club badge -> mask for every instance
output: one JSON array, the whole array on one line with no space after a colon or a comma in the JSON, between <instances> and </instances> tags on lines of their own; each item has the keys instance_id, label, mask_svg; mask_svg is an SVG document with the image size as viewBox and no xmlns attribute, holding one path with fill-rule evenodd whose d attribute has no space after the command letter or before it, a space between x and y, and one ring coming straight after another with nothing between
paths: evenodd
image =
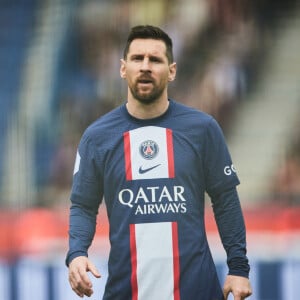
<instances>
[{"instance_id":1,"label":"club badge","mask_svg":"<svg viewBox=\"0 0 300 300\"><path fill-rule=\"evenodd\" d=\"M139 148L140 153L144 159L148 160L152 160L153 159L157 156L159 149L157 143L151 140L147 140L143 142L142 142Z\"/></svg>"}]
</instances>

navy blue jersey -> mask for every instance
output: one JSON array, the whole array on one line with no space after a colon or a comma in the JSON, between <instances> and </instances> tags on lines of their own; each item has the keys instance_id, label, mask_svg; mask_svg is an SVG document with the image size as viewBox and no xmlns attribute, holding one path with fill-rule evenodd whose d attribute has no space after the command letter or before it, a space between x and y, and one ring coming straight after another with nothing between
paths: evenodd
<instances>
[{"instance_id":1,"label":"navy blue jersey","mask_svg":"<svg viewBox=\"0 0 300 300\"><path fill-rule=\"evenodd\" d=\"M71 198L72 202L70 221L70 248L67 261L79 255L86 255L93 238L95 227L95 220L99 205L104 197L110 226L109 236L111 245L108 267L109 274L103 299L164 300L174 299L181 300L199 299L204 300L222 299L222 292L208 245L204 225L204 196L206 191L212 198L218 199L219 195L234 188L239 182L221 130L216 122L211 116L170 100L169 108L164 114L157 118L146 120L137 119L128 114L125 104L96 120L85 132L78 147Z\"/></svg>"}]
</instances>

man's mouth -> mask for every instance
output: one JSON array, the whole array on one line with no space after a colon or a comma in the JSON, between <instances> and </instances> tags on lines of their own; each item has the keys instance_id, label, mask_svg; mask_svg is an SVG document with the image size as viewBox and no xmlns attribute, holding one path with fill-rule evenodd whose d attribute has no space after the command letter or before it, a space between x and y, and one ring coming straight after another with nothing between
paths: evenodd
<instances>
[{"instance_id":1,"label":"man's mouth","mask_svg":"<svg viewBox=\"0 0 300 300\"><path fill-rule=\"evenodd\" d=\"M150 78L140 78L136 81L139 83L144 84L149 84L153 83L153 80Z\"/></svg>"},{"instance_id":2,"label":"man's mouth","mask_svg":"<svg viewBox=\"0 0 300 300\"><path fill-rule=\"evenodd\" d=\"M140 79L139 78L138 83L144 84L148 84L152 83L152 80L150 79Z\"/></svg>"}]
</instances>

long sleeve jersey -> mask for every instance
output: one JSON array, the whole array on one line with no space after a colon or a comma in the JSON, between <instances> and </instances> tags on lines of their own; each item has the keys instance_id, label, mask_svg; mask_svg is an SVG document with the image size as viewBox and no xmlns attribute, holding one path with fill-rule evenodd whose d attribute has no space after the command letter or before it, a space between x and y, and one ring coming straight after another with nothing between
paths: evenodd
<instances>
[{"instance_id":1,"label":"long sleeve jersey","mask_svg":"<svg viewBox=\"0 0 300 300\"><path fill-rule=\"evenodd\" d=\"M109 237L111 246L108 264L108 278L103 299L108 300L122 299L145 300L161 299L190 300L222 300L222 292L207 240L204 221L205 191L211 198L216 220L223 244L226 251L229 274L248 277L249 267L246 250L245 226L236 187L239 181L221 130L217 123L211 116L170 100L168 110L158 118L143 120L135 118L128 113L125 104L102 116L86 129L80 142L76 159L71 197L69 250L66 260L67 264L74 258L81 255L87 255L95 233L96 215L103 198L106 205L110 228Z\"/></svg>"}]
</instances>

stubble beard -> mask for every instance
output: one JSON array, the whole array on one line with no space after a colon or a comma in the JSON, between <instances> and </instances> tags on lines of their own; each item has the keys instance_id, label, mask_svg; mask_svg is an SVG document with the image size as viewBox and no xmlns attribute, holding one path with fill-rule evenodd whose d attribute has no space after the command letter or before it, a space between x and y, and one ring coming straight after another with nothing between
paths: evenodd
<instances>
[{"instance_id":1,"label":"stubble beard","mask_svg":"<svg viewBox=\"0 0 300 300\"><path fill-rule=\"evenodd\" d=\"M140 91L137 85L137 84L133 87L129 87L132 94L135 99L141 103L147 105L149 105L156 102L161 96L163 93L163 89L155 87L152 90L152 91L145 93Z\"/></svg>"}]
</instances>

